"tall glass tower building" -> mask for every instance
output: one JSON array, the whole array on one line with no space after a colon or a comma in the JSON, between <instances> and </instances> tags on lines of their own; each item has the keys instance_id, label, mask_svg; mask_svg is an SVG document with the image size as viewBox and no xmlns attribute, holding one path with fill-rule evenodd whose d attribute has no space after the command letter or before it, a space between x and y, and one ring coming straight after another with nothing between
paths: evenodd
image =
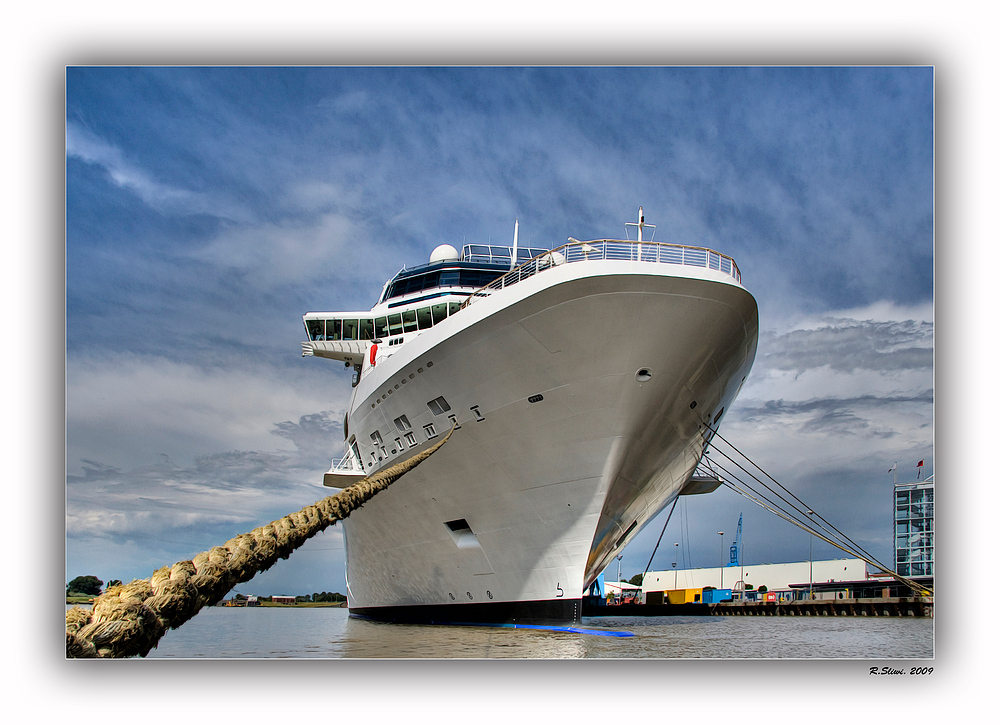
<instances>
[{"instance_id":1,"label":"tall glass tower building","mask_svg":"<svg viewBox=\"0 0 1000 725\"><path fill-rule=\"evenodd\" d=\"M934 478L932 474L924 481L906 484L895 484L894 489L895 506L894 510L896 574L907 577L934 576Z\"/></svg>"}]
</instances>

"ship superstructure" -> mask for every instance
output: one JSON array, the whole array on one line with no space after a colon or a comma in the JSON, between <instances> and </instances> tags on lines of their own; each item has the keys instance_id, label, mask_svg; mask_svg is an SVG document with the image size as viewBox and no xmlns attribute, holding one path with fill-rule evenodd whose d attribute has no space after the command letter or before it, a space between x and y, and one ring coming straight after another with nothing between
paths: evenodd
<instances>
[{"instance_id":1,"label":"ship superstructure","mask_svg":"<svg viewBox=\"0 0 1000 725\"><path fill-rule=\"evenodd\" d=\"M306 313L303 354L339 360L353 370L353 390L345 422L345 453L324 477L324 485L340 488L427 448L452 427L457 428L446 445L344 521L349 605L353 614L397 621L452 622L562 622L579 620L582 594L636 533L679 494L710 491L713 485L692 477L705 447L750 371L757 343L757 309L732 258L709 249L644 240L641 208L635 240L574 240L553 250L518 248L516 227L513 247L485 245L438 246L425 266L403 270L387 283L370 312Z\"/></svg>"}]
</instances>

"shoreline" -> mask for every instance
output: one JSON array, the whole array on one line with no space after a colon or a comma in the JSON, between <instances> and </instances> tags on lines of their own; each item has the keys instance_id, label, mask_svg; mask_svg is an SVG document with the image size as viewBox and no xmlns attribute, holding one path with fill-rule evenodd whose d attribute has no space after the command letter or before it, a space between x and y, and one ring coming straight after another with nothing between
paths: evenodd
<instances>
[{"instance_id":1,"label":"shoreline","mask_svg":"<svg viewBox=\"0 0 1000 725\"><path fill-rule=\"evenodd\" d=\"M347 608L346 602L300 602L293 604L286 604L267 602L262 602L249 608L263 607L270 608L286 608L290 609L301 608ZM96 597L66 597L66 605L81 606L85 607L92 606ZM247 608L246 605L227 605L222 603L214 605L208 605L204 608L236 608L240 609Z\"/></svg>"}]
</instances>

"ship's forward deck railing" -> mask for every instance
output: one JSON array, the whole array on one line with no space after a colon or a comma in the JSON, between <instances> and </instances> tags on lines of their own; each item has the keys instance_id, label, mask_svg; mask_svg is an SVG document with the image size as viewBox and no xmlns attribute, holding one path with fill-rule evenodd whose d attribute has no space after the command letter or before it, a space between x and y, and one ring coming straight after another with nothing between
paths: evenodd
<instances>
[{"instance_id":1,"label":"ship's forward deck railing","mask_svg":"<svg viewBox=\"0 0 1000 725\"><path fill-rule=\"evenodd\" d=\"M478 299L517 283L548 268L566 263L603 260L632 261L693 266L717 270L734 278L738 282L742 281L739 269L732 258L707 248L665 243L616 240L598 240L583 242L575 240L554 250L544 252L473 293L463 305L468 306Z\"/></svg>"},{"instance_id":2,"label":"ship's forward deck railing","mask_svg":"<svg viewBox=\"0 0 1000 725\"><path fill-rule=\"evenodd\" d=\"M330 472L352 474L364 474L365 472L363 468L358 467L356 460L351 451L347 451L338 463L337 459L331 459L331 465Z\"/></svg>"}]
</instances>

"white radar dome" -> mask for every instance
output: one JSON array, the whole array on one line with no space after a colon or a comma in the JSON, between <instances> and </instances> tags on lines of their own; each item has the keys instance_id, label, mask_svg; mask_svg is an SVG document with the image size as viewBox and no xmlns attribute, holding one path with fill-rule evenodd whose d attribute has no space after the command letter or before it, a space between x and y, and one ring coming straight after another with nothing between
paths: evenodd
<instances>
[{"instance_id":1,"label":"white radar dome","mask_svg":"<svg viewBox=\"0 0 1000 725\"><path fill-rule=\"evenodd\" d=\"M459 252L452 245L446 244L442 244L435 248L430 255L429 263L432 263L446 261L459 261Z\"/></svg>"}]
</instances>

